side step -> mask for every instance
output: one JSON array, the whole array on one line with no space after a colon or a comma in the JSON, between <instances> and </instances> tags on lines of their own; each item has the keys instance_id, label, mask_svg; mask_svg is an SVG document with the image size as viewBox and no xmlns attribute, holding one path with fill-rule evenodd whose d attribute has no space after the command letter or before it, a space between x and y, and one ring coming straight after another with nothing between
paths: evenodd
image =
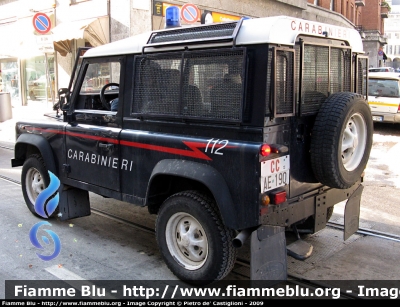
<instances>
[{"instance_id":1,"label":"side step","mask_svg":"<svg viewBox=\"0 0 400 307\"><path fill-rule=\"evenodd\" d=\"M287 245L287 254L292 257L298 260L304 260L311 256L313 250L313 246L310 244L306 242L301 239L298 231L296 226L294 224L293 229L293 231L297 238L297 240L291 244Z\"/></svg>"},{"instance_id":2,"label":"side step","mask_svg":"<svg viewBox=\"0 0 400 307\"><path fill-rule=\"evenodd\" d=\"M287 254L292 257L298 260L304 260L311 256L313 250L313 246L310 244L300 239L298 239L298 240L292 243L287 246Z\"/></svg>"}]
</instances>

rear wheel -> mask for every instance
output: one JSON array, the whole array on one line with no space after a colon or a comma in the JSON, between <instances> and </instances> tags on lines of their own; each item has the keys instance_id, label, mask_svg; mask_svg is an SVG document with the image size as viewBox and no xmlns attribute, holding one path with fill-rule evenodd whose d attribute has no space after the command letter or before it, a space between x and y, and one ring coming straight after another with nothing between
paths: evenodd
<instances>
[{"instance_id":1,"label":"rear wheel","mask_svg":"<svg viewBox=\"0 0 400 307\"><path fill-rule=\"evenodd\" d=\"M224 226L214 202L209 198L203 194L193 191L179 193L172 196L165 201L159 211L156 223L156 235L158 244L164 260L169 268L178 278L192 284L199 285L203 285L224 278L232 269L236 259L236 250L233 246L232 241L234 235L233 231Z\"/></svg>"}]
</instances>

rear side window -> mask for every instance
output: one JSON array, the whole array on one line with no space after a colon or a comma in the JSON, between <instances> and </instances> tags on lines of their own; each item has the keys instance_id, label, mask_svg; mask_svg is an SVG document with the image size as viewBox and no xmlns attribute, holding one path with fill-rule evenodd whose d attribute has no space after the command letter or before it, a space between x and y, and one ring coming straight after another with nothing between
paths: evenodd
<instances>
[{"instance_id":1,"label":"rear side window","mask_svg":"<svg viewBox=\"0 0 400 307\"><path fill-rule=\"evenodd\" d=\"M132 112L141 116L165 116L223 120L224 121L241 121L244 92L245 49L240 49L220 51L184 52L154 55L137 56L135 60L134 97Z\"/></svg>"},{"instance_id":2,"label":"rear side window","mask_svg":"<svg viewBox=\"0 0 400 307\"><path fill-rule=\"evenodd\" d=\"M399 81L397 80L383 79L375 79L369 78L368 85L368 95L373 96L393 97L396 98L400 97L399 92Z\"/></svg>"}]
</instances>

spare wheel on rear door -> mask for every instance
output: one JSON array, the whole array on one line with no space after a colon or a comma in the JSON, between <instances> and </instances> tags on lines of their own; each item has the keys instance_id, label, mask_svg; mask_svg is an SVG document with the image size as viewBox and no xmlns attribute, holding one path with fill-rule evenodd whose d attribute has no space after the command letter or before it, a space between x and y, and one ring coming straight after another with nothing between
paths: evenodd
<instances>
[{"instance_id":1,"label":"spare wheel on rear door","mask_svg":"<svg viewBox=\"0 0 400 307\"><path fill-rule=\"evenodd\" d=\"M372 118L369 106L363 96L355 93L345 92L332 94L322 104L316 118L312 133L311 142L311 162L314 174L318 181L330 187L342 189L349 188L359 179L367 164L369 157L372 144L373 128Z\"/></svg>"}]
</instances>

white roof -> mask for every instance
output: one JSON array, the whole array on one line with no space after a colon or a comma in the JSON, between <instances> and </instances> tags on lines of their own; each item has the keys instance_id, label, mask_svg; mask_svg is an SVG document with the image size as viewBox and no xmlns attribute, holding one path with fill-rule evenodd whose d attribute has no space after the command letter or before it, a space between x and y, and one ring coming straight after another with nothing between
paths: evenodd
<instances>
[{"instance_id":1,"label":"white roof","mask_svg":"<svg viewBox=\"0 0 400 307\"><path fill-rule=\"evenodd\" d=\"M242 25L237 36L236 41L237 46L243 45L269 43L287 45L294 45L299 35L307 35L317 37L325 37L347 41L354 52L363 53L363 47L362 40L359 34L355 29L342 27L323 23L285 16L270 17L250 19L243 20ZM149 40L151 32L147 32L142 34L91 49L86 52L84 57L91 57L135 53L141 53L143 48ZM166 29L172 31L175 29ZM152 49L145 49L150 51ZM178 30L183 28L177 28Z\"/></svg>"}]
</instances>

